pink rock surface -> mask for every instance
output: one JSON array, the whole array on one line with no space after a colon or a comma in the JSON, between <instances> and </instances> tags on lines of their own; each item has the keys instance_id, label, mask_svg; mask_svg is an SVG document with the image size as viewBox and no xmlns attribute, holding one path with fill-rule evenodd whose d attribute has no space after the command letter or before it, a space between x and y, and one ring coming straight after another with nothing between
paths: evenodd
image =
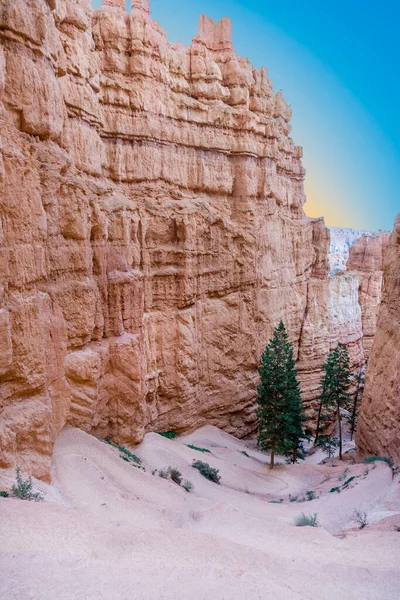
<instances>
[{"instance_id":1,"label":"pink rock surface","mask_svg":"<svg viewBox=\"0 0 400 600\"><path fill-rule=\"evenodd\" d=\"M377 327L366 377L365 389L358 432L358 444L364 452L388 456L398 463L400 459L400 433L399 429L400 415L400 380L399 376L400 368L400 214L396 219L393 232L390 238L385 261L382 302L379 309Z\"/></svg>"},{"instance_id":2,"label":"pink rock surface","mask_svg":"<svg viewBox=\"0 0 400 600\"><path fill-rule=\"evenodd\" d=\"M1 193L0 268L0 448L0 466L22 465L39 477L48 477L53 444L65 423L126 443L138 443L149 430L190 430L209 422L241 437L255 428L254 404L258 358L279 320L284 319L294 345L306 404L310 407L317 394L322 363L331 344L327 318L329 233L322 221L305 217L303 152L290 137L291 110L280 92L275 93L265 69L257 70L233 51L230 19L215 23L203 15L191 47L168 43L165 32L150 17L148 0L133 0L131 14L125 13L123 0L104 0L102 9L92 13L90 0L59 0L55 3L1 0L0 109L0 189Z\"/></svg>"}]
</instances>

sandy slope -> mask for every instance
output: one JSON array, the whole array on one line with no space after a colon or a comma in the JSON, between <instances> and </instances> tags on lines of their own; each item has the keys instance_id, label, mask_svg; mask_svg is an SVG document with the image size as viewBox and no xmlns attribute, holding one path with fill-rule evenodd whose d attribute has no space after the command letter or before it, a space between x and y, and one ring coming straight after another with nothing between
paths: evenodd
<instances>
[{"instance_id":1,"label":"sandy slope","mask_svg":"<svg viewBox=\"0 0 400 600\"><path fill-rule=\"evenodd\" d=\"M46 502L34 503L0 498L0 598L24 600L190 600L285 600L346 598L350 600L398 600L400 585L400 534L395 531L394 524L400 524L400 498L398 482L392 480L391 469L381 462L366 474L364 465L351 466L343 479L345 465L327 466L310 464L291 466L282 465L271 472L264 463L265 455L213 427L205 427L189 436L169 440L151 433L135 451L146 467L146 473L121 460L117 450L78 430L67 428L57 442L53 459L53 486L40 485L46 492ZM191 494L171 482L152 475L152 470L170 466L177 467L196 487ZM220 470L221 486L209 482L190 466L194 458L204 460ZM318 513L322 527L316 528L295 528L293 519L302 512ZM361 531L357 530L353 518L354 507L365 510L372 525ZM306 503L289 502L289 494L302 497L307 490L315 490L319 498ZM357 476L341 494L328 492L332 487L341 486L350 476ZM187 444L208 448L212 453L202 453L188 448ZM0 476L1 489L7 484L7 472ZM333 535L348 529L344 538ZM283 499L281 504L270 502Z\"/></svg>"}]
</instances>

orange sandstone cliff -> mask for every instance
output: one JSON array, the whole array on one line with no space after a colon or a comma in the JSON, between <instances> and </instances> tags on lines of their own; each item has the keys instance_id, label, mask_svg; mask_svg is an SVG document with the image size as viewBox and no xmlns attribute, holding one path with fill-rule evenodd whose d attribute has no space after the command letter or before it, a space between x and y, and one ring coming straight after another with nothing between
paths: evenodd
<instances>
[{"instance_id":1,"label":"orange sandstone cliff","mask_svg":"<svg viewBox=\"0 0 400 600\"><path fill-rule=\"evenodd\" d=\"M362 406L358 431L358 445L362 451L374 454L388 456L396 462L400 462L400 309L400 215L398 215L395 222L394 230L390 238L389 245L386 255L384 277L382 302L379 309L377 326L366 376L364 396Z\"/></svg>"},{"instance_id":2,"label":"orange sandstone cliff","mask_svg":"<svg viewBox=\"0 0 400 600\"><path fill-rule=\"evenodd\" d=\"M90 0L0 0L0 467L20 465L39 477L48 477L53 444L65 423L125 443L138 443L147 430L187 430L209 422L241 437L255 430L254 404L258 357L279 320L284 319L295 349L306 405L310 408L317 395L322 364L334 338L328 319L329 286L328 271L329 232L322 221L306 218L302 151L290 137L291 110L280 93L275 93L265 69L255 70L247 60L235 55L228 18L216 23L203 16L191 47L169 44L164 31L151 19L149 0L133 0L130 14L125 11L125 0L104 0L102 9L92 12Z\"/></svg>"}]
</instances>

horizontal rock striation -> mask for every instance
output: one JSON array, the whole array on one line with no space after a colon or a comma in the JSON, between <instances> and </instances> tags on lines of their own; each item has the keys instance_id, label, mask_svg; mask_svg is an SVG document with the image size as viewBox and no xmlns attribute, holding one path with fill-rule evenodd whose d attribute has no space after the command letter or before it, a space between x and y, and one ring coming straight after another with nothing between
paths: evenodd
<instances>
[{"instance_id":1,"label":"horizontal rock striation","mask_svg":"<svg viewBox=\"0 0 400 600\"><path fill-rule=\"evenodd\" d=\"M129 15L120 0L104 0L102 8L93 14L89 0L14 0L2 0L0 16L1 150L0 309L0 466L22 465L39 477L48 477L53 444L65 423L126 443L137 443L148 430L186 430L210 422L240 436L255 430L254 405L257 359L280 318L285 320L298 357L304 390L313 389L310 373L328 351L326 313L329 233L322 222L304 216L302 150L290 139L291 110L279 92L275 94L265 69L257 70L233 51L230 20L200 19L199 31L190 47L169 44L163 30L151 19L148 0L134 0Z\"/></svg>"},{"instance_id":2,"label":"horizontal rock striation","mask_svg":"<svg viewBox=\"0 0 400 600\"><path fill-rule=\"evenodd\" d=\"M395 221L394 229L389 242L385 262L382 302L379 309L377 327L366 376L365 389L358 431L358 445L362 451L378 455L386 455L393 459L396 463L400 463L400 381L399 377L400 367L400 214Z\"/></svg>"},{"instance_id":3,"label":"horizontal rock striation","mask_svg":"<svg viewBox=\"0 0 400 600\"><path fill-rule=\"evenodd\" d=\"M102 9L92 12L90 0L0 0L0 449L0 467L20 465L39 477L48 478L53 444L65 423L128 444L138 443L149 430L187 430L211 423L241 437L255 430L254 405L258 358L280 318L284 320L294 345L305 404L310 413L318 391L322 364L331 345L343 337L361 352L362 318L373 329L371 311L360 309L355 299L360 279L328 284L329 232L322 221L306 218L302 151L290 137L291 110L280 92L275 93L265 69L256 70L233 50L230 20L214 22L203 15L191 47L168 43L165 32L151 19L149 0L133 0L129 15L122 0L104 0ZM358 311L350 333L335 312L333 294ZM368 283L365 296L377 294Z\"/></svg>"}]
</instances>

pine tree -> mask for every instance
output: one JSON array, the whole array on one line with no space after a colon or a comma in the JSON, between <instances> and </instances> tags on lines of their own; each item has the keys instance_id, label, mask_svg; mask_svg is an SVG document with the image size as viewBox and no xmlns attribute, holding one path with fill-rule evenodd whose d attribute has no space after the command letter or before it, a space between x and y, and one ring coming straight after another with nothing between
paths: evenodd
<instances>
[{"instance_id":1,"label":"pine tree","mask_svg":"<svg viewBox=\"0 0 400 600\"><path fill-rule=\"evenodd\" d=\"M304 438L303 425L304 418L299 385L292 347L282 320L278 327L274 330L274 334L262 355L259 370L261 381L258 387L258 408L256 413L259 418L259 444L262 449L271 451L270 469L274 467L276 453L282 454L290 458L291 462L296 462L300 455L300 441Z\"/></svg>"},{"instance_id":2,"label":"pine tree","mask_svg":"<svg viewBox=\"0 0 400 600\"><path fill-rule=\"evenodd\" d=\"M323 428L323 423L327 420L331 420L336 412L339 429L339 456L342 460L342 452L343 442L341 412L341 408L348 408L349 398L348 390L351 380L349 356L347 349L343 344L339 343L337 347L329 353L326 363L323 366L324 374L321 380L322 390L319 399L320 402L318 411L317 428L315 443L322 437L321 432Z\"/></svg>"}]
</instances>

